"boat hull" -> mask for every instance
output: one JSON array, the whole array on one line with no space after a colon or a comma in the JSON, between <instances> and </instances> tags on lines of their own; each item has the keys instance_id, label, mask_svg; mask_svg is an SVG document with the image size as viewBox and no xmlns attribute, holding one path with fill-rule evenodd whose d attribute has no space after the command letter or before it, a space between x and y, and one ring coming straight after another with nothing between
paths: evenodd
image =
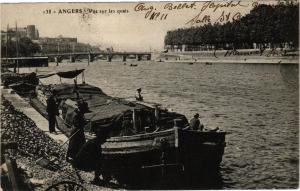
<instances>
[{"instance_id":1,"label":"boat hull","mask_svg":"<svg viewBox=\"0 0 300 191\"><path fill-rule=\"evenodd\" d=\"M168 177L192 180L192 177L199 177L204 170L208 170L213 171L217 170L222 160L225 146L225 132L210 132L188 131L175 128L161 132L125 137L115 137L108 139L106 143L103 146L104 167L117 179L121 182L136 185L140 183L146 184L149 181L147 177L156 177L157 181L151 180L152 183Z\"/></svg>"}]
</instances>

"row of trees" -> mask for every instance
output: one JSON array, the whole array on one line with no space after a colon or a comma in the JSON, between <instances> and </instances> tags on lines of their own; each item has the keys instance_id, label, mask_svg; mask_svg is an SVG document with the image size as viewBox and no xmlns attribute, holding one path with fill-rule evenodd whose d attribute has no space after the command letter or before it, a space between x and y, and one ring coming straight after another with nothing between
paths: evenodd
<instances>
[{"instance_id":1,"label":"row of trees","mask_svg":"<svg viewBox=\"0 0 300 191\"><path fill-rule=\"evenodd\" d=\"M250 13L242 17L240 20L236 20L232 22L228 22L222 25L218 23L214 24L207 24L203 26L180 29L172 31L168 31L165 37L165 45L212 45L216 48L222 48L227 49L229 44L231 48L252 48L253 44L263 45L269 43L273 46L280 47L284 43L288 43L292 47L298 47L299 23L299 4L287 4L269 5L261 4L252 9Z\"/></svg>"},{"instance_id":2,"label":"row of trees","mask_svg":"<svg viewBox=\"0 0 300 191\"><path fill-rule=\"evenodd\" d=\"M36 43L35 43L30 39L26 37L21 37L23 38L18 39L18 42L16 42L16 39L10 39L6 42L2 41L5 39L2 39L1 48L1 53L2 57L14 57L18 56L21 57L32 56L37 53L41 52L41 50L40 46Z\"/></svg>"}]
</instances>

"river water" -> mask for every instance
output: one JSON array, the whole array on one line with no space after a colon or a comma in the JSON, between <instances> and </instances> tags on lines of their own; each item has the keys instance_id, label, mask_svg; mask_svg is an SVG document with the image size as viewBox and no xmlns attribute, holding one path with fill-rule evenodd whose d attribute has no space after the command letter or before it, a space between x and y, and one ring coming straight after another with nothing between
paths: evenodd
<instances>
[{"instance_id":1,"label":"river water","mask_svg":"<svg viewBox=\"0 0 300 191\"><path fill-rule=\"evenodd\" d=\"M141 87L145 101L161 103L165 107L184 114L190 119L196 111L200 114L201 121L208 128L219 127L228 132L226 139L227 143L220 172L222 189L246 189L297 188L299 179L299 149L298 145L299 123L299 96L298 65L244 64L218 64L208 65L197 63L191 65L183 63L134 62L138 67L130 67L130 61L125 65L121 62L108 63L104 61L96 61L87 66L87 62L69 63L62 63L59 67L52 63L49 68L39 68L38 71L49 71L65 69L86 68L85 74L86 82L100 87L103 91L112 96L123 97L130 97L134 96L137 88ZM42 81L46 83L60 82L57 76ZM62 82L68 82L64 78Z\"/></svg>"}]
</instances>

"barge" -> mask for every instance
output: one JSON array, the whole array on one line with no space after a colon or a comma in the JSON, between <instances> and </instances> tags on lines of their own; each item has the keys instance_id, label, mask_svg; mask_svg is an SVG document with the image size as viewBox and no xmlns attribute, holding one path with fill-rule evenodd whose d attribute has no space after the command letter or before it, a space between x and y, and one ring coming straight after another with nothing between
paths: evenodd
<instances>
[{"instance_id":1,"label":"barge","mask_svg":"<svg viewBox=\"0 0 300 191\"><path fill-rule=\"evenodd\" d=\"M88 122L85 128L85 132L87 139L93 138L98 129L105 128L109 130L108 136L105 143L102 146L103 162L106 169L110 174L121 183L130 184L145 184L145 181L152 182L159 181L162 176L169 176L191 180L191 176L197 177L204 169L216 170L220 165L226 144L225 139L226 132L219 129L215 131L206 130L202 131L184 130L189 124L187 119L184 115L162 108L158 105L148 104L144 102L130 101L120 98L112 97L106 94L99 88L88 84L83 81L78 85L76 80L74 84L63 84L65 83L45 85L41 84L36 87L36 96L31 98L31 105L44 116L47 117L46 108L46 98L54 91L59 104L60 114L57 118L60 130L69 136L72 129L71 121L74 114L75 104L78 99L82 99L88 103L90 112L84 115ZM76 71L62 72L56 73L59 77L76 78L84 70Z\"/></svg>"}]
</instances>

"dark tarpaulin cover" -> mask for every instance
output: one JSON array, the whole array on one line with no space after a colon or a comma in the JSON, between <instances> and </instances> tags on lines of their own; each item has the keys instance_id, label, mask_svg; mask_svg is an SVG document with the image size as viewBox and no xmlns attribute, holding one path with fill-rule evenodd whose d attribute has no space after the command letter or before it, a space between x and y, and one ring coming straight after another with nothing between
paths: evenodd
<instances>
[{"instance_id":1,"label":"dark tarpaulin cover","mask_svg":"<svg viewBox=\"0 0 300 191\"><path fill-rule=\"evenodd\" d=\"M79 93L80 98L84 100L88 103L89 109L91 112L85 114L85 117L89 122L86 127L96 131L101 128L107 129L111 130L114 136L122 135L126 135L122 128L122 124L124 120L132 120L132 115L133 109L137 109L137 114L143 118L144 120L140 122L143 126L154 126L154 108L144 105L133 102L130 102L123 99L117 98L112 97L107 95L99 88L91 85L85 84L78 84L77 89ZM57 84L50 87L44 89L48 89L55 90L57 99L62 102L61 106L63 111L63 115L65 118L65 122L70 125L73 120L74 115L73 114L77 97L76 93L74 93L74 84ZM160 110L160 116L159 125L164 127L163 129L169 128L173 128L173 120L179 118L183 120L183 123L187 124L188 122L184 115L179 114L174 112L169 112L165 110Z\"/></svg>"},{"instance_id":2,"label":"dark tarpaulin cover","mask_svg":"<svg viewBox=\"0 0 300 191\"><path fill-rule=\"evenodd\" d=\"M77 84L76 90L79 94L79 98L82 99L88 103L89 109L91 112L85 114L85 118L94 122L97 122L100 126L101 122L103 122L111 119L125 112L134 108L146 108L146 106L139 105L125 101L121 99L114 98L105 94L100 88L87 84ZM56 84L54 85L45 85L41 88L45 90L52 91L56 91L56 99L60 102L62 102L62 107L64 107L65 111L69 110L70 113L72 110L78 97L74 90L75 90L75 84ZM74 102L73 106L65 100L71 100Z\"/></svg>"},{"instance_id":3,"label":"dark tarpaulin cover","mask_svg":"<svg viewBox=\"0 0 300 191\"><path fill-rule=\"evenodd\" d=\"M76 70L63 72L59 72L55 73L60 77L65 78L74 78L78 75L84 71L84 69L79 69L81 70Z\"/></svg>"}]
</instances>

